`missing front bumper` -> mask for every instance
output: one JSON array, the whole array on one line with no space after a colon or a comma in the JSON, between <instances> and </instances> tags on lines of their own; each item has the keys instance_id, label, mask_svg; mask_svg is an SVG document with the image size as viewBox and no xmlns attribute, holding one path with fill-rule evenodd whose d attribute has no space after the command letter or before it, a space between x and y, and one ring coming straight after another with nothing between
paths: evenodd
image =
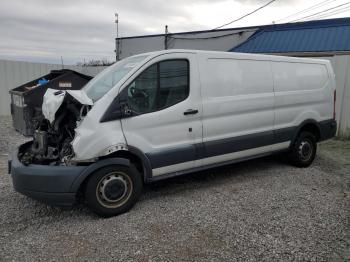
<instances>
[{"instance_id":1,"label":"missing front bumper","mask_svg":"<svg viewBox=\"0 0 350 262\"><path fill-rule=\"evenodd\" d=\"M14 189L18 192L35 199L53 205L65 206L74 204L75 201L76 189L71 189L74 182L87 167L88 166L59 166L41 165L31 164L26 166L22 164L18 158L18 150L17 150L11 154L8 164L8 172L11 173ZM22 146L27 146L24 144L18 149L20 150Z\"/></svg>"}]
</instances>

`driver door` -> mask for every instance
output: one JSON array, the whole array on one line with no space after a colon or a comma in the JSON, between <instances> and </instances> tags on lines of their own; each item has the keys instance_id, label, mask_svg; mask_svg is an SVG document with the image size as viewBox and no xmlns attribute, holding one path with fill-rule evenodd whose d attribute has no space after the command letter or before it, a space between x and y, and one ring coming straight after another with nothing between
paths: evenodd
<instances>
[{"instance_id":1,"label":"driver door","mask_svg":"<svg viewBox=\"0 0 350 262\"><path fill-rule=\"evenodd\" d=\"M141 71L121 92L122 93L120 103L126 105L131 116L121 118L123 131L128 145L136 148L142 151L149 159L151 163L153 176L157 176L181 171L195 167L197 156L198 147L202 144L202 124L201 120L202 108L196 58L194 54L182 53L178 53L159 56L152 60L145 65Z\"/></svg>"}]
</instances>

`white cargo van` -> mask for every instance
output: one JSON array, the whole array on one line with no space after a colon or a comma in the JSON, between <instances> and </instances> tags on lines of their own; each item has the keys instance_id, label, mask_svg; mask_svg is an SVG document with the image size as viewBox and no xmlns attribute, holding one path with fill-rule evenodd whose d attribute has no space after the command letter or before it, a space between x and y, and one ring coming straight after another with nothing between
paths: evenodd
<instances>
[{"instance_id":1,"label":"white cargo van","mask_svg":"<svg viewBox=\"0 0 350 262\"><path fill-rule=\"evenodd\" d=\"M66 91L48 90L44 97L43 110L45 117L38 125L32 141L21 146L12 156L9 167L16 190L31 197L57 205L69 205L75 202L78 196L82 196L93 211L103 216L110 216L122 213L130 209L140 195L143 184L178 175L263 156L278 152L285 152L293 164L299 167L307 167L313 162L316 152L317 142L334 137L336 132L335 111L335 78L330 62L323 60L223 52L214 52L190 50L167 50L133 56L116 63L99 74L80 91Z\"/></svg>"}]
</instances>

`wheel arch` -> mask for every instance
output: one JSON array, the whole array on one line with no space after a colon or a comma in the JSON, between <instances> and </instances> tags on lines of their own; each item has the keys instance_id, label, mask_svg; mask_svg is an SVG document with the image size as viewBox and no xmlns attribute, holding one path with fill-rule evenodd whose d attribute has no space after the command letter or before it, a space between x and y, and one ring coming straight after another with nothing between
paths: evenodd
<instances>
[{"instance_id":1,"label":"wheel arch","mask_svg":"<svg viewBox=\"0 0 350 262\"><path fill-rule=\"evenodd\" d=\"M120 150L112 153L108 155L102 157L96 162L87 167L74 181L71 187L71 192L78 192L86 183L89 177L95 172L99 169L109 165L118 165L129 166L133 163L140 173L141 173L144 183L148 183L152 175L152 171L151 167L150 162L147 157L144 153L138 149L134 147L129 147L128 146L129 150Z\"/></svg>"},{"instance_id":2,"label":"wheel arch","mask_svg":"<svg viewBox=\"0 0 350 262\"><path fill-rule=\"evenodd\" d=\"M113 153L109 155L103 157L103 159L107 159L112 157L115 158L124 158L129 160L132 165L133 163L142 176L145 183L147 183L152 176L152 170L150 162L147 156L141 150L137 148L132 146L128 146L128 150L120 150Z\"/></svg>"},{"instance_id":3,"label":"wheel arch","mask_svg":"<svg viewBox=\"0 0 350 262\"><path fill-rule=\"evenodd\" d=\"M82 185L87 181L88 177L96 171L106 166L111 165L117 165L130 166L130 160L129 160L125 158L120 158L114 157L112 158L104 159L96 162L90 165L80 173L80 174L73 182L70 189L70 192L78 192Z\"/></svg>"},{"instance_id":4,"label":"wheel arch","mask_svg":"<svg viewBox=\"0 0 350 262\"><path fill-rule=\"evenodd\" d=\"M143 177L144 183L149 183L152 177L152 170L151 163L149 159L144 152L137 148L138 147L130 146L129 144L128 148L130 153L136 156L139 160L142 165L143 169Z\"/></svg>"},{"instance_id":5,"label":"wheel arch","mask_svg":"<svg viewBox=\"0 0 350 262\"><path fill-rule=\"evenodd\" d=\"M320 140L321 136L321 130L320 125L316 120L310 119L306 119L308 120L304 120L297 128L293 136L291 146L294 144L299 134L304 131L307 131L315 135L317 143Z\"/></svg>"}]
</instances>

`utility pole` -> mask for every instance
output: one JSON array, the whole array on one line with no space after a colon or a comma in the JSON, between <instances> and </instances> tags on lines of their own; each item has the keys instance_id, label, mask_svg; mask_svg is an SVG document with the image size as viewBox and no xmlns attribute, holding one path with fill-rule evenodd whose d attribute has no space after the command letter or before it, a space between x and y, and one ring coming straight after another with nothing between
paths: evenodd
<instances>
[{"instance_id":1,"label":"utility pole","mask_svg":"<svg viewBox=\"0 0 350 262\"><path fill-rule=\"evenodd\" d=\"M164 48L165 50L168 49L168 25L166 25L165 28L165 33L164 44Z\"/></svg>"},{"instance_id":2,"label":"utility pole","mask_svg":"<svg viewBox=\"0 0 350 262\"><path fill-rule=\"evenodd\" d=\"M119 22L118 13L115 13L115 17L116 31L116 50L115 48L116 56L116 61L118 62L120 59L120 47L119 30Z\"/></svg>"}]
</instances>

